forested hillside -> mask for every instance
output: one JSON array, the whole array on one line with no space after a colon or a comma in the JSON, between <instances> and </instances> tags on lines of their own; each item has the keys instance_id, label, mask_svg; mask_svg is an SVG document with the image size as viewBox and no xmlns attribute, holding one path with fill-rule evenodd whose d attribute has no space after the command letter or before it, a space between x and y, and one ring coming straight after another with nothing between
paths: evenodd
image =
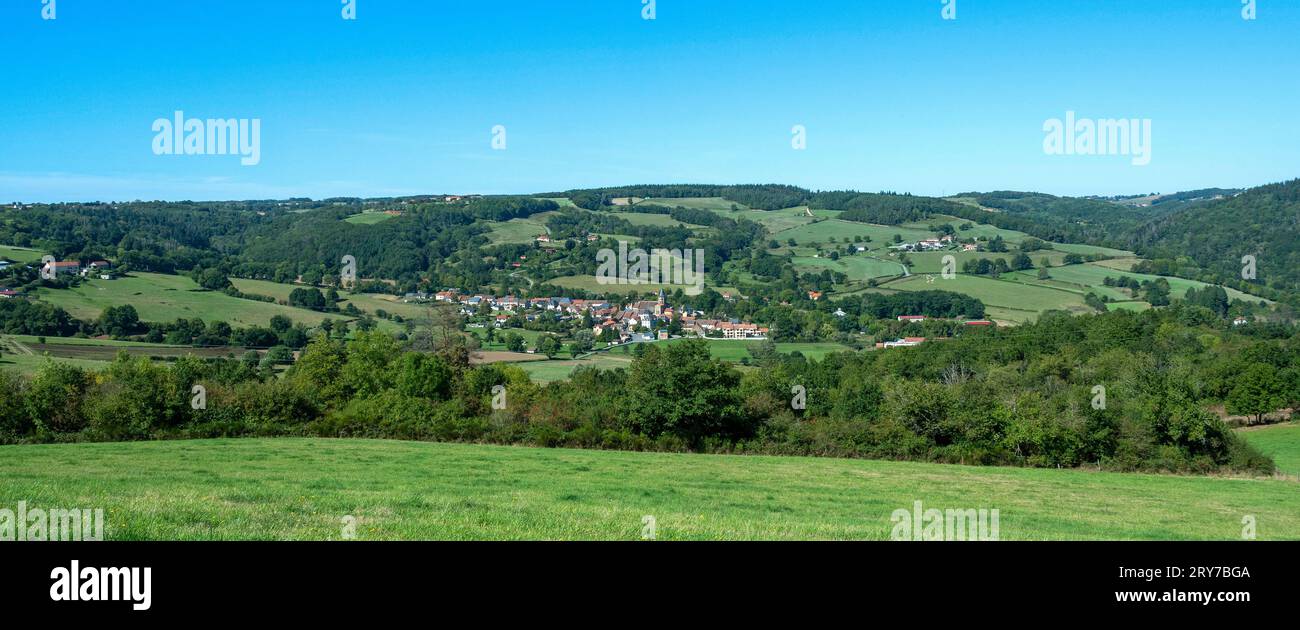
<instances>
[{"instance_id":1,"label":"forested hillside","mask_svg":"<svg viewBox=\"0 0 1300 630\"><path fill-rule=\"evenodd\" d=\"M1280 291L1293 291L1300 287L1300 179L1246 190L1239 195L1194 205L1158 218L1135 228L1127 235L1128 243L1140 254L1154 259L1153 268L1161 273L1172 273L1240 286L1251 284ZM1245 255L1256 256L1256 281L1247 283L1242 280L1243 259Z\"/></svg>"}]
</instances>

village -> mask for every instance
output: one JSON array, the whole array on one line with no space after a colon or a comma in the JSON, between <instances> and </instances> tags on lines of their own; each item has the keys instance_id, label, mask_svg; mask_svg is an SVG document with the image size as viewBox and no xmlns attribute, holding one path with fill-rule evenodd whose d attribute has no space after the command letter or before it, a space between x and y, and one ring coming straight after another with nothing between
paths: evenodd
<instances>
[{"instance_id":1,"label":"village","mask_svg":"<svg viewBox=\"0 0 1300 630\"><path fill-rule=\"evenodd\" d=\"M599 299L577 299L565 297L520 298L512 296L499 297L485 294L466 295L453 290L430 293L408 293L401 300L407 303L441 302L459 305L461 314L471 316L492 314L494 326L502 328L518 315L531 322L546 315L562 320L589 317L592 323L592 333L598 340L613 344L669 339L671 328L680 327L681 333L701 337L759 340L767 339L769 328L744 321L709 319L702 312L686 307L677 308L667 303L665 294L661 288L656 300L644 300L621 304Z\"/></svg>"}]
</instances>

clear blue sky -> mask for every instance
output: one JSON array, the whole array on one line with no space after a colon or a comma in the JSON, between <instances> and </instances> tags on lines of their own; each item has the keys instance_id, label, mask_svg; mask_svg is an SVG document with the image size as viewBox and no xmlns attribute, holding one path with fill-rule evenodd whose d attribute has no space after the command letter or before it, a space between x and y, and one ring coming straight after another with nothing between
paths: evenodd
<instances>
[{"instance_id":1,"label":"clear blue sky","mask_svg":"<svg viewBox=\"0 0 1300 630\"><path fill-rule=\"evenodd\" d=\"M1241 19L1241 0L958 0L956 21L943 21L941 0L658 0L656 21L641 20L641 0L357 0L357 20L342 20L340 0L57 0L57 20L41 20L41 0L0 2L0 201L41 201L369 196L433 193L520 193L635 183L788 183L818 189L892 190L935 195L971 190L1016 189L1065 194L1112 194L1253 185L1300 177L1300 2L1258 0L1256 21ZM1071 109L1083 117L1152 119L1152 164L1135 168L1125 156L1045 156L1042 123ZM234 156L154 156L152 122L178 110L199 118L261 118L261 163L247 168ZM808 150L791 150L791 126L808 128ZM507 151L491 150L491 128L506 126Z\"/></svg>"}]
</instances>

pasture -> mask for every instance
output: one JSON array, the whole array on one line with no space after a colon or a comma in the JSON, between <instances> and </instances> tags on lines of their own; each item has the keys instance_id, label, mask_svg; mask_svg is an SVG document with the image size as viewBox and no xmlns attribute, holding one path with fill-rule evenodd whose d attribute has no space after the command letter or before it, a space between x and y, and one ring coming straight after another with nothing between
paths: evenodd
<instances>
[{"instance_id":1,"label":"pasture","mask_svg":"<svg viewBox=\"0 0 1300 630\"><path fill-rule=\"evenodd\" d=\"M888 226L833 219L827 219L776 233L772 237L782 245L786 245L789 239L794 239L798 245L807 245L811 243L830 244L830 239L834 238L838 244L850 243L856 235L870 239L870 243L857 243L872 249L882 249L892 244L894 235L900 236L904 242L911 242L934 237L933 233L925 230L898 226Z\"/></svg>"},{"instance_id":2,"label":"pasture","mask_svg":"<svg viewBox=\"0 0 1300 630\"><path fill-rule=\"evenodd\" d=\"M62 307L76 318L95 320L107 306L133 305L142 321L169 322L181 318L189 319L200 318L207 322L224 321L236 327L267 326L273 315L284 315L297 322L316 325L327 317L338 319L339 314L328 314L271 303L232 297L221 292L202 289L187 276L134 272L130 276L109 280L92 279L70 289L41 289L37 295L40 300Z\"/></svg>"},{"instance_id":3,"label":"pasture","mask_svg":"<svg viewBox=\"0 0 1300 630\"><path fill-rule=\"evenodd\" d=\"M1045 310L1058 309L1080 313L1093 312L1084 302L1082 295L1065 290L980 276L961 274L949 279L935 275L915 275L888 283L890 289L906 291L943 290L969 295L982 301L986 306L1007 309L1000 312L1003 317L993 316L1002 321L1018 323L1030 320L1032 316ZM1025 313L1030 316L1016 314Z\"/></svg>"},{"instance_id":4,"label":"pasture","mask_svg":"<svg viewBox=\"0 0 1300 630\"><path fill-rule=\"evenodd\" d=\"M370 211L349 216L344 219L345 222L357 225L372 225L384 222L396 217L388 213L377 211Z\"/></svg>"},{"instance_id":5,"label":"pasture","mask_svg":"<svg viewBox=\"0 0 1300 630\"><path fill-rule=\"evenodd\" d=\"M619 452L436 443L305 438L301 439L239 439L0 446L0 506L63 507L84 506L104 509L108 540L341 540L344 517L355 517L357 540L640 540L645 516L654 517L657 540L884 540L892 531L891 513L920 501L935 508L998 508L1001 540L1240 539L1242 515L1255 515L1260 539L1300 539L1300 484L1291 479L1240 479L815 458Z\"/></svg>"},{"instance_id":6,"label":"pasture","mask_svg":"<svg viewBox=\"0 0 1300 630\"><path fill-rule=\"evenodd\" d=\"M0 260L9 260L18 263L22 263L39 262L46 252L33 249L21 247L4 245L0 245Z\"/></svg>"},{"instance_id":7,"label":"pasture","mask_svg":"<svg viewBox=\"0 0 1300 630\"><path fill-rule=\"evenodd\" d=\"M1279 472L1293 476L1300 476L1300 422L1294 422L1238 430L1238 434L1265 454L1273 457Z\"/></svg>"}]
</instances>

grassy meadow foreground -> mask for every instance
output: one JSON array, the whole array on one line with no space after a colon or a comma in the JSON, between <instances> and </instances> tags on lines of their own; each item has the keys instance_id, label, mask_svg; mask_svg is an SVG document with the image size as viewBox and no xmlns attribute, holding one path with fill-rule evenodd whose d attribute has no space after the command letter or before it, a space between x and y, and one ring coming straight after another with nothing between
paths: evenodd
<instances>
[{"instance_id":1,"label":"grassy meadow foreground","mask_svg":"<svg viewBox=\"0 0 1300 630\"><path fill-rule=\"evenodd\" d=\"M1001 539L1240 539L1243 515L1255 515L1260 539L1300 539L1300 483L1293 478L1255 479L1192 477L794 457L751 457L596 451L367 440L297 439L220 440L0 446L0 508L26 501L30 507L104 508L109 539L341 539L343 516L355 516L358 540L427 539L641 539L643 516L654 515L659 540L814 539L888 539L892 512L921 500L927 508L999 508Z\"/></svg>"}]
</instances>

